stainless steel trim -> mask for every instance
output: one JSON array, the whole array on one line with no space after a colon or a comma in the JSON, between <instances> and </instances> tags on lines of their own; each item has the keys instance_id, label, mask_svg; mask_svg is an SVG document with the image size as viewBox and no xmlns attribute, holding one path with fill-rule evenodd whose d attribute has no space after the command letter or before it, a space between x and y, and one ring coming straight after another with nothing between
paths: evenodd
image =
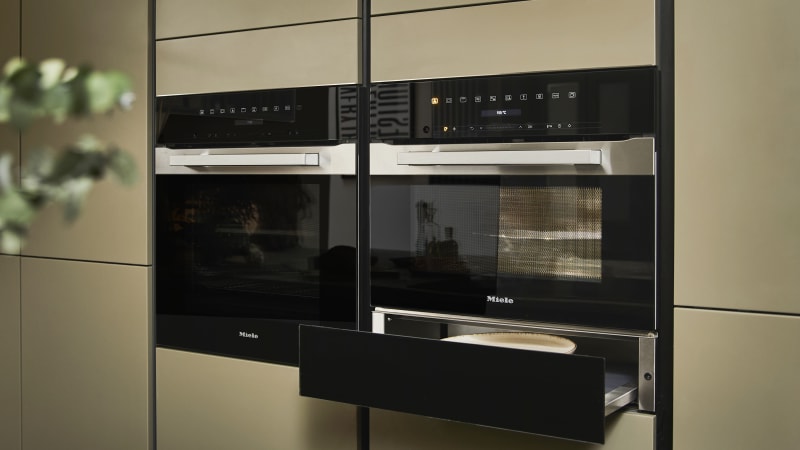
<instances>
[{"instance_id":1,"label":"stainless steel trim","mask_svg":"<svg viewBox=\"0 0 800 450\"><path fill-rule=\"evenodd\" d=\"M169 165L172 166L319 166L319 153L282 153L280 154L242 154L220 155L203 154L197 155L174 155L169 157Z\"/></svg>"},{"instance_id":2,"label":"stainless steel trim","mask_svg":"<svg viewBox=\"0 0 800 450\"><path fill-rule=\"evenodd\" d=\"M397 154L397 164L412 165L554 165L601 164L602 150L550 150L528 151L441 151L439 146L429 152L402 152Z\"/></svg>"},{"instance_id":3,"label":"stainless steel trim","mask_svg":"<svg viewBox=\"0 0 800 450\"><path fill-rule=\"evenodd\" d=\"M656 371L655 362L656 342L656 338L647 336L639 338L639 355L638 359L639 363L638 371L639 399L638 405L640 410L646 411L655 412L655 393Z\"/></svg>"},{"instance_id":4,"label":"stainless steel trim","mask_svg":"<svg viewBox=\"0 0 800 450\"><path fill-rule=\"evenodd\" d=\"M155 174L266 174L355 175L356 165L355 144L347 143L332 146L276 147L175 149L160 147L155 148Z\"/></svg>"},{"instance_id":5,"label":"stainless steel trim","mask_svg":"<svg viewBox=\"0 0 800 450\"><path fill-rule=\"evenodd\" d=\"M385 334L385 314L378 312L373 311L372 316L372 332L374 333Z\"/></svg>"},{"instance_id":6,"label":"stainless steel trim","mask_svg":"<svg viewBox=\"0 0 800 450\"><path fill-rule=\"evenodd\" d=\"M471 325L513 329L560 334L567 336L604 337L627 338L649 338L654 340L657 336L655 333L646 331L624 330L588 327L572 326L525 321L444 314L419 311L401 310L377 307L372 314L379 313L383 315L394 315L414 319L434 321L444 321L455 324Z\"/></svg>"},{"instance_id":7,"label":"stainless steel trim","mask_svg":"<svg viewBox=\"0 0 800 450\"><path fill-rule=\"evenodd\" d=\"M383 143L370 143L370 174L375 175L633 175L654 175L655 155L654 138L643 137L620 141L535 142L479 144L401 145L394 145ZM485 153L491 153L504 155L516 152L521 155L534 152L552 152L555 151L582 151L578 155L588 151L601 152L600 163L564 163L553 165L547 165L539 163L525 163L526 165L505 164L501 162L487 162L479 164L468 162L461 165L445 165L435 162L424 162L425 160L436 161L463 157L450 155L468 152L476 156ZM422 161L425 165L398 164L399 161Z\"/></svg>"},{"instance_id":8,"label":"stainless steel trim","mask_svg":"<svg viewBox=\"0 0 800 450\"><path fill-rule=\"evenodd\" d=\"M637 394L637 386L632 383L630 384L626 384L615 389L605 394L605 416L608 416L623 407L635 401Z\"/></svg>"}]
</instances>

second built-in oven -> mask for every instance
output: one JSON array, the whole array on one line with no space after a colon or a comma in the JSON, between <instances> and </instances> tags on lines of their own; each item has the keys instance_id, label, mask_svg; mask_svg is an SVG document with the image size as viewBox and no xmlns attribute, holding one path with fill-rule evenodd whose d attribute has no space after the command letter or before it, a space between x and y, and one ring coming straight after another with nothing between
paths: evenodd
<instances>
[{"instance_id":1,"label":"second built-in oven","mask_svg":"<svg viewBox=\"0 0 800 450\"><path fill-rule=\"evenodd\" d=\"M162 347L287 364L297 364L297 324L319 324L342 328L355 328L356 309L356 264L355 89L345 85L247 92L220 93L158 97L158 141L155 156L155 260L156 344Z\"/></svg>"},{"instance_id":2,"label":"second built-in oven","mask_svg":"<svg viewBox=\"0 0 800 450\"><path fill-rule=\"evenodd\" d=\"M373 88L370 157L370 275L368 295L372 311L372 333L347 333L309 328L301 331L301 391L304 395L589 442L603 442L605 417L624 407L650 414L655 412L656 284L656 71L651 66L618 69L382 83ZM344 358L353 370L339 369L342 355L326 358L323 350L333 342L359 351Z\"/></svg>"}]
</instances>

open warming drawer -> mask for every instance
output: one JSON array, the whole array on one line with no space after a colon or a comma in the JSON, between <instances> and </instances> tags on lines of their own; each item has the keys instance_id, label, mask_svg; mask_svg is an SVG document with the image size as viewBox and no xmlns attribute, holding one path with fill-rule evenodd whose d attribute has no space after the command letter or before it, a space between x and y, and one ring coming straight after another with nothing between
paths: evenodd
<instances>
[{"instance_id":1,"label":"open warming drawer","mask_svg":"<svg viewBox=\"0 0 800 450\"><path fill-rule=\"evenodd\" d=\"M521 322L378 309L373 315L373 333L310 326L300 326L300 394L305 396L493 427L593 443L605 443L605 416L636 402L640 410L654 412L654 353L656 336L651 333L641 334L591 329L557 328ZM545 333L564 336L578 344L575 353L566 354L445 341L440 339L450 336L498 331L515 331Z\"/></svg>"}]
</instances>

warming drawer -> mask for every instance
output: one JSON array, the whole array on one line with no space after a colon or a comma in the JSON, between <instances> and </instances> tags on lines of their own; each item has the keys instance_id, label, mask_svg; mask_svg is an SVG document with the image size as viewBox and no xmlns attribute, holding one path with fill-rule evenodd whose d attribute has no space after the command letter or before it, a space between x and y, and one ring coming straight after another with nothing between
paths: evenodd
<instances>
[{"instance_id":1,"label":"warming drawer","mask_svg":"<svg viewBox=\"0 0 800 450\"><path fill-rule=\"evenodd\" d=\"M608 415L638 400L640 367L619 364L611 358L590 355L552 353L445 341L434 338L354 331L311 326L300 326L300 394L305 396L486 426L593 443L603 443L605 439L605 420Z\"/></svg>"}]
</instances>

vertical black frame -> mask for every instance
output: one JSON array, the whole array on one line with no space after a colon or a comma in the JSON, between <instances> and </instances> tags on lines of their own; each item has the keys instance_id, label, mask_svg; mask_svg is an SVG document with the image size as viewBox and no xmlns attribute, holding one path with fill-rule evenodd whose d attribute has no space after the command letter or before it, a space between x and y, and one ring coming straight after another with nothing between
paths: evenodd
<instances>
[{"instance_id":1,"label":"vertical black frame","mask_svg":"<svg viewBox=\"0 0 800 450\"><path fill-rule=\"evenodd\" d=\"M671 450L673 446L673 412L672 408L673 390L674 294L674 185L675 181L674 166L675 140L674 124L675 70L674 39L674 0L657 0L656 23L657 66L659 74L659 98L657 128L658 146L656 154L657 162L657 264L657 328L659 335L656 352L656 364L658 376L656 383L656 450Z\"/></svg>"},{"instance_id":2,"label":"vertical black frame","mask_svg":"<svg viewBox=\"0 0 800 450\"><path fill-rule=\"evenodd\" d=\"M360 0L359 5L360 25L358 57L360 78L357 90L357 128L356 151L357 201L357 312L356 327L357 331L371 331L370 288L370 183L369 179L370 157L369 151L370 133L370 95L371 73L371 0ZM370 421L369 408L362 406L356 406L356 424L357 436L356 445L358 450L370 450Z\"/></svg>"}]
</instances>

